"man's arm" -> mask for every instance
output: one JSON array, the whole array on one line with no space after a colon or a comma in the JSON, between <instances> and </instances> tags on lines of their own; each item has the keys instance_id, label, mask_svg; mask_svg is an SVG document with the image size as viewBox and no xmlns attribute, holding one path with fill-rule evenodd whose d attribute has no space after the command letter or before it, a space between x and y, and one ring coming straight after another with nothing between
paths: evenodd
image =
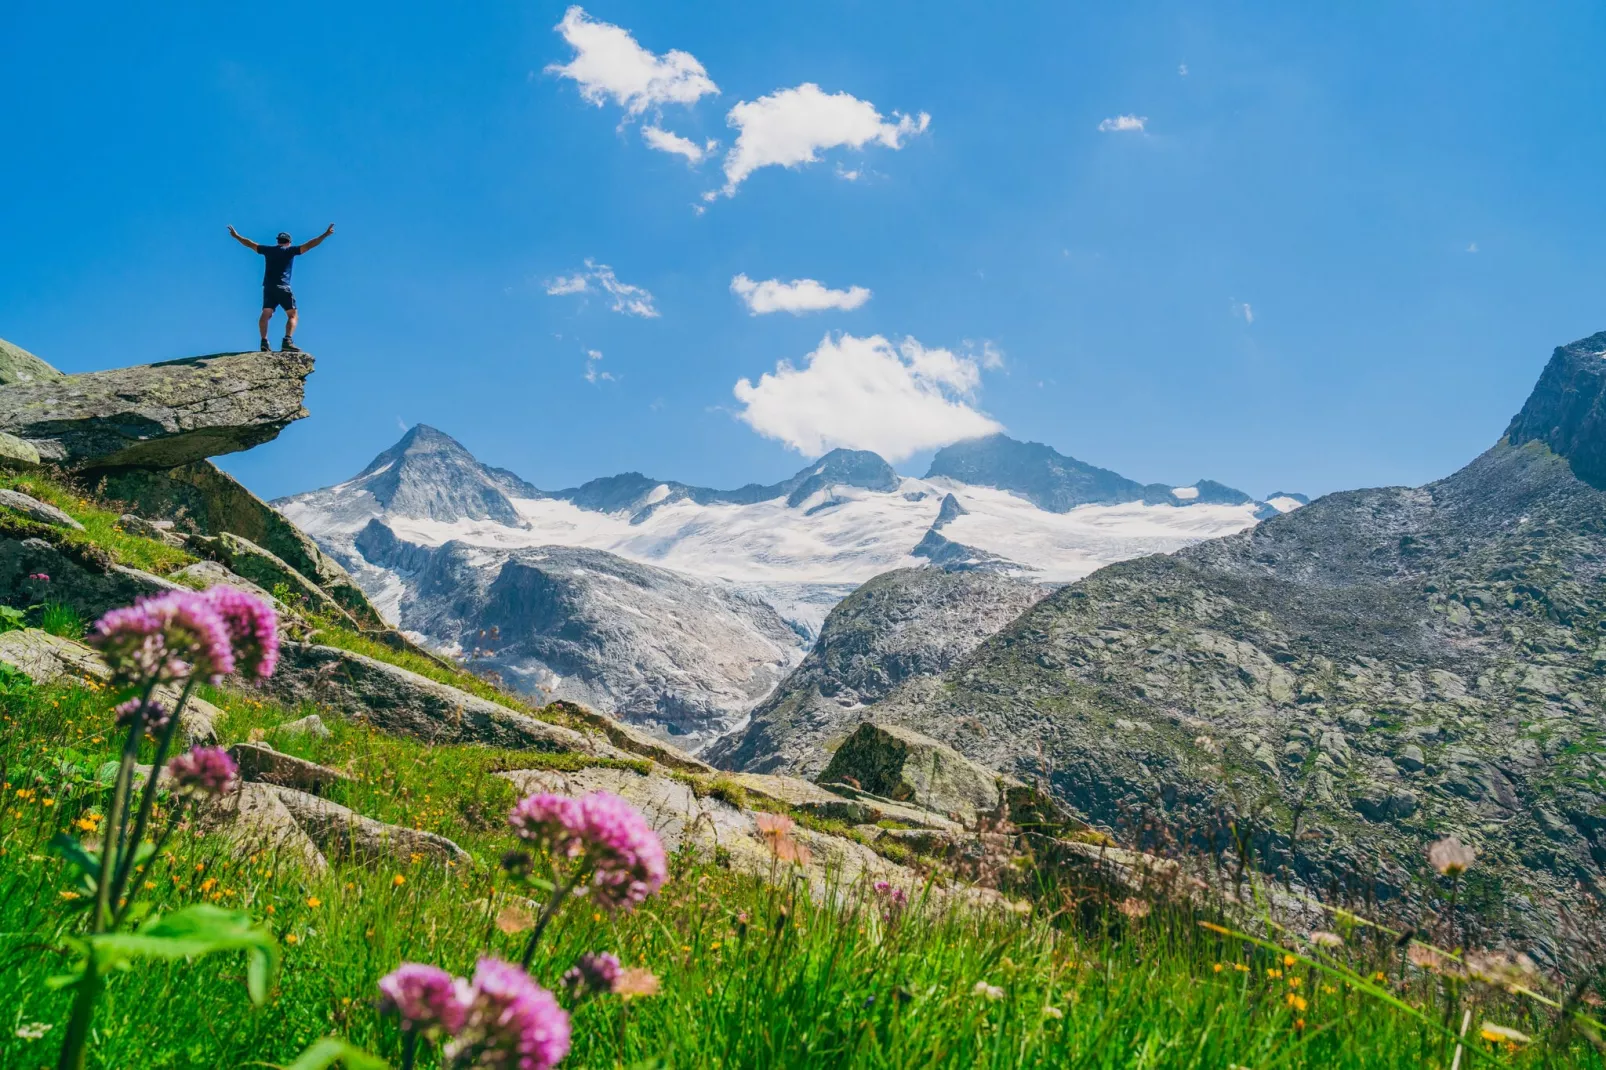
<instances>
[{"instance_id":1,"label":"man's arm","mask_svg":"<svg viewBox=\"0 0 1606 1070\"><path fill-rule=\"evenodd\" d=\"M253 251L259 251L258 244L240 235L232 225L228 225L228 231L231 236L240 243Z\"/></svg>"},{"instance_id":2,"label":"man's arm","mask_svg":"<svg viewBox=\"0 0 1606 1070\"><path fill-rule=\"evenodd\" d=\"M324 233L302 244L299 248L299 253L305 253L320 244L335 231L334 224L330 223Z\"/></svg>"}]
</instances>

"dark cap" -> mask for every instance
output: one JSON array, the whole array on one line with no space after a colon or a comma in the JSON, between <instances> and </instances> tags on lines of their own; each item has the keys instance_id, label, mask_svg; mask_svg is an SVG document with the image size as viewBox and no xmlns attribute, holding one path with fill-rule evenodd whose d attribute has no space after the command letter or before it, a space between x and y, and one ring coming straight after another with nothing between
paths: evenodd
<instances>
[{"instance_id":1,"label":"dark cap","mask_svg":"<svg viewBox=\"0 0 1606 1070\"><path fill-rule=\"evenodd\" d=\"M286 232L280 232L277 236L277 241L282 244L287 244L291 242L291 236Z\"/></svg>"}]
</instances>

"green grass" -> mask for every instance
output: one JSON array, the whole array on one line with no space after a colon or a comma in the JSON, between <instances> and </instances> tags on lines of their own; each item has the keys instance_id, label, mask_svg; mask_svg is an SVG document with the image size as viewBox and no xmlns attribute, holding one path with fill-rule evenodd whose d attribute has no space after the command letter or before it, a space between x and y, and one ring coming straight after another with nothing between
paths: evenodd
<instances>
[{"instance_id":1,"label":"green grass","mask_svg":"<svg viewBox=\"0 0 1606 1070\"><path fill-rule=\"evenodd\" d=\"M88 625L84 617L71 607L58 603L48 603L40 607L38 617L38 628L52 635L75 640L83 638Z\"/></svg>"},{"instance_id":2,"label":"green grass","mask_svg":"<svg viewBox=\"0 0 1606 1070\"><path fill-rule=\"evenodd\" d=\"M855 888L815 899L680 857L664 890L636 913L611 917L572 905L549 933L532 970L549 987L581 951L611 950L662 978L661 994L625 1005L611 997L578 1010L568 1067L619 1067L661 1055L674 1067L965 1067L1009 1068L1448 1067L1452 1055L1432 1027L1364 992L1242 942L1206 932L1190 916L1161 910L1134 924L1112 911L1081 912L1082 923L969 911L917 910L889 929ZM289 1063L307 1043L332 1032L397 1061L400 1038L374 1007L375 981L402 960L426 961L466 974L480 953L514 956L523 936L501 933L484 902L503 880L494 866L401 865L374 871L343 866L319 877L276 866L270 857L234 858L215 840L181 835L144 876L162 908L206 900L246 909L270 925L284 945L284 970L267 1006L253 1010L245 997L241 962L230 956L144 967L110 979L89 1061L95 1068L216 1068ZM75 930L65 866L45 848L50 836L104 805L105 787L96 775L115 747L105 693L77 687L0 691L0 995L0 1067L31 1068L53 1065L69 994L44 983L67 963L52 949ZM327 740L269 738L282 748L347 767L358 777L345 800L386 821L404 819L457 838L479 857L492 857L511 844L496 817L512 797L491 773L505 761L534 765L540 756L394 740L326 718L335 735ZM1502 1052L1474 1039L1461 1066L1603 1066L1597 1054L1576 1038L1551 1051ZM224 734L238 739L302 712L225 694ZM1465 995L1475 1014L1541 1036L1549 1025L1512 997L1480 989ZM1418 978L1390 991L1439 1022L1448 1010L1437 986ZM33 1023L57 1023L41 1040L19 1036ZM978 983L997 987L997 999L976 992Z\"/></svg>"},{"instance_id":3,"label":"green grass","mask_svg":"<svg viewBox=\"0 0 1606 1070\"><path fill-rule=\"evenodd\" d=\"M15 489L60 508L85 526L84 533L69 533L69 539L86 541L105 550L117 563L163 576L199 559L182 549L154 540L122 531L116 524L122 514L38 473L0 473L0 487Z\"/></svg>"}]
</instances>

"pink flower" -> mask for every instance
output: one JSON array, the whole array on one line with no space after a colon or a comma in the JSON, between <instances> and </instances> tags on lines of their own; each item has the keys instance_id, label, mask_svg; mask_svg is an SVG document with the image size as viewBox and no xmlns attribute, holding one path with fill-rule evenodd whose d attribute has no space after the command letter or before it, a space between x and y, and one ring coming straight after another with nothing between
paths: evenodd
<instances>
[{"instance_id":1,"label":"pink flower","mask_svg":"<svg viewBox=\"0 0 1606 1070\"><path fill-rule=\"evenodd\" d=\"M658 836L635 809L619 796L600 790L577 800L548 792L521 799L508 819L521 838L548 849L554 856L580 860L578 870L592 873L592 892L597 902L607 908L632 908L657 891L667 877L666 856Z\"/></svg>"},{"instance_id":2,"label":"pink flower","mask_svg":"<svg viewBox=\"0 0 1606 1070\"><path fill-rule=\"evenodd\" d=\"M546 850L556 856L573 858L582 852L583 846L581 839L583 820L579 802L571 797L541 792L521 800L514 808L508 820L520 838Z\"/></svg>"},{"instance_id":3,"label":"pink flower","mask_svg":"<svg viewBox=\"0 0 1606 1070\"><path fill-rule=\"evenodd\" d=\"M40 573L28 574L27 579L42 582L50 582L50 577L47 573Z\"/></svg>"},{"instance_id":4,"label":"pink flower","mask_svg":"<svg viewBox=\"0 0 1606 1070\"><path fill-rule=\"evenodd\" d=\"M403 1031L428 1033L438 1031L453 1035L462 1028L468 1013L469 988L467 983L434 966L406 962L378 982L382 995L380 1005L382 1011L400 1015Z\"/></svg>"},{"instance_id":5,"label":"pink flower","mask_svg":"<svg viewBox=\"0 0 1606 1070\"><path fill-rule=\"evenodd\" d=\"M447 1062L454 1067L493 1070L547 1070L563 1059L570 1049L570 1019L551 993L534 983L524 971L511 964L491 958L480 959L467 994L466 1021L445 1050Z\"/></svg>"},{"instance_id":6,"label":"pink flower","mask_svg":"<svg viewBox=\"0 0 1606 1070\"><path fill-rule=\"evenodd\" d=\"M205 597L196 592L178 591L140 598L133 606L111 610L95 624L87 641L101 651L112 670L114 684L177 681L196 675L215 683L235 668L227 626Z\"/></svg>"},{"instance_id":7,"label":"pink flower","mask_svg":"<svg viewBox=\"0 0 1606 1070\"><path fill-rule=\"evenodd\" d=\"M593 954L587 953L581 955L572 968L563 975L562 984L577 995L582 996L611 991L622 970L622 966L618 958L610 953Z\"/></svg>"},{"instance_id":8,"label":"pink flower","mask_svg":"<svg viewBox=\"0 0 1606 1070\"><path fill-rule=\"evenodd\" d=\"M159 701L153 699L144 704L142 723L143 730L154 734L159 732L167 726L171 717L171 711ZM136 697L128 700L113 708L117 716L115 722L118 727L128 727L132 725L135 712L142 706L142 700Z\"/></svg>"},{"instance_id":9,"label":"pink flower","mask_svg":"<svg viewBox=\"0 0 1606 1070\"><path fill-rule=\"evenodd\" d=\"M181 789L193 789L209 795L221 795L231 790L237 777L238 767L230 755L220 747L194 747L187 753L173 758L168 764L168 771Z\"/></svg>"},{"instance_id":10,"label":"pink flower","mask_svg":"<svg viewBox=\"0 0 1606 1070\"><path fill-rule=\"evenodd\" d=\"M272 675L276 666L279 649L276 613L270 605L256 595L220 584L206 591L204 597L222 619L231 638L238 672L264 679Z\"/></svg>"}]
</instances>

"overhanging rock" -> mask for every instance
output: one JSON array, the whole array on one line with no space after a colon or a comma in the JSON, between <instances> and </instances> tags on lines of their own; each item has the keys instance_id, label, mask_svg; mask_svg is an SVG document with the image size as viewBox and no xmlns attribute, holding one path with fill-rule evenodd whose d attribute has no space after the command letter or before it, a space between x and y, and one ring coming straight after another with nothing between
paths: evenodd
<instances>
[{"instance_id":1,"label":"overhanging rock","mask_svg":"<svg viewBox=\"0 0 1606 1070\"><path fill-rule=\"evenodd\" d=\"M106 469L130 466L170 468L249 448L274 439L286 425L309 414L302 404L306 377L313 371L313 358L303 353L274 352L204 356L45 380L17 381L0 387L0 429L34 445L43 460L73 470Z\"/></svg>"}]
</instances>

